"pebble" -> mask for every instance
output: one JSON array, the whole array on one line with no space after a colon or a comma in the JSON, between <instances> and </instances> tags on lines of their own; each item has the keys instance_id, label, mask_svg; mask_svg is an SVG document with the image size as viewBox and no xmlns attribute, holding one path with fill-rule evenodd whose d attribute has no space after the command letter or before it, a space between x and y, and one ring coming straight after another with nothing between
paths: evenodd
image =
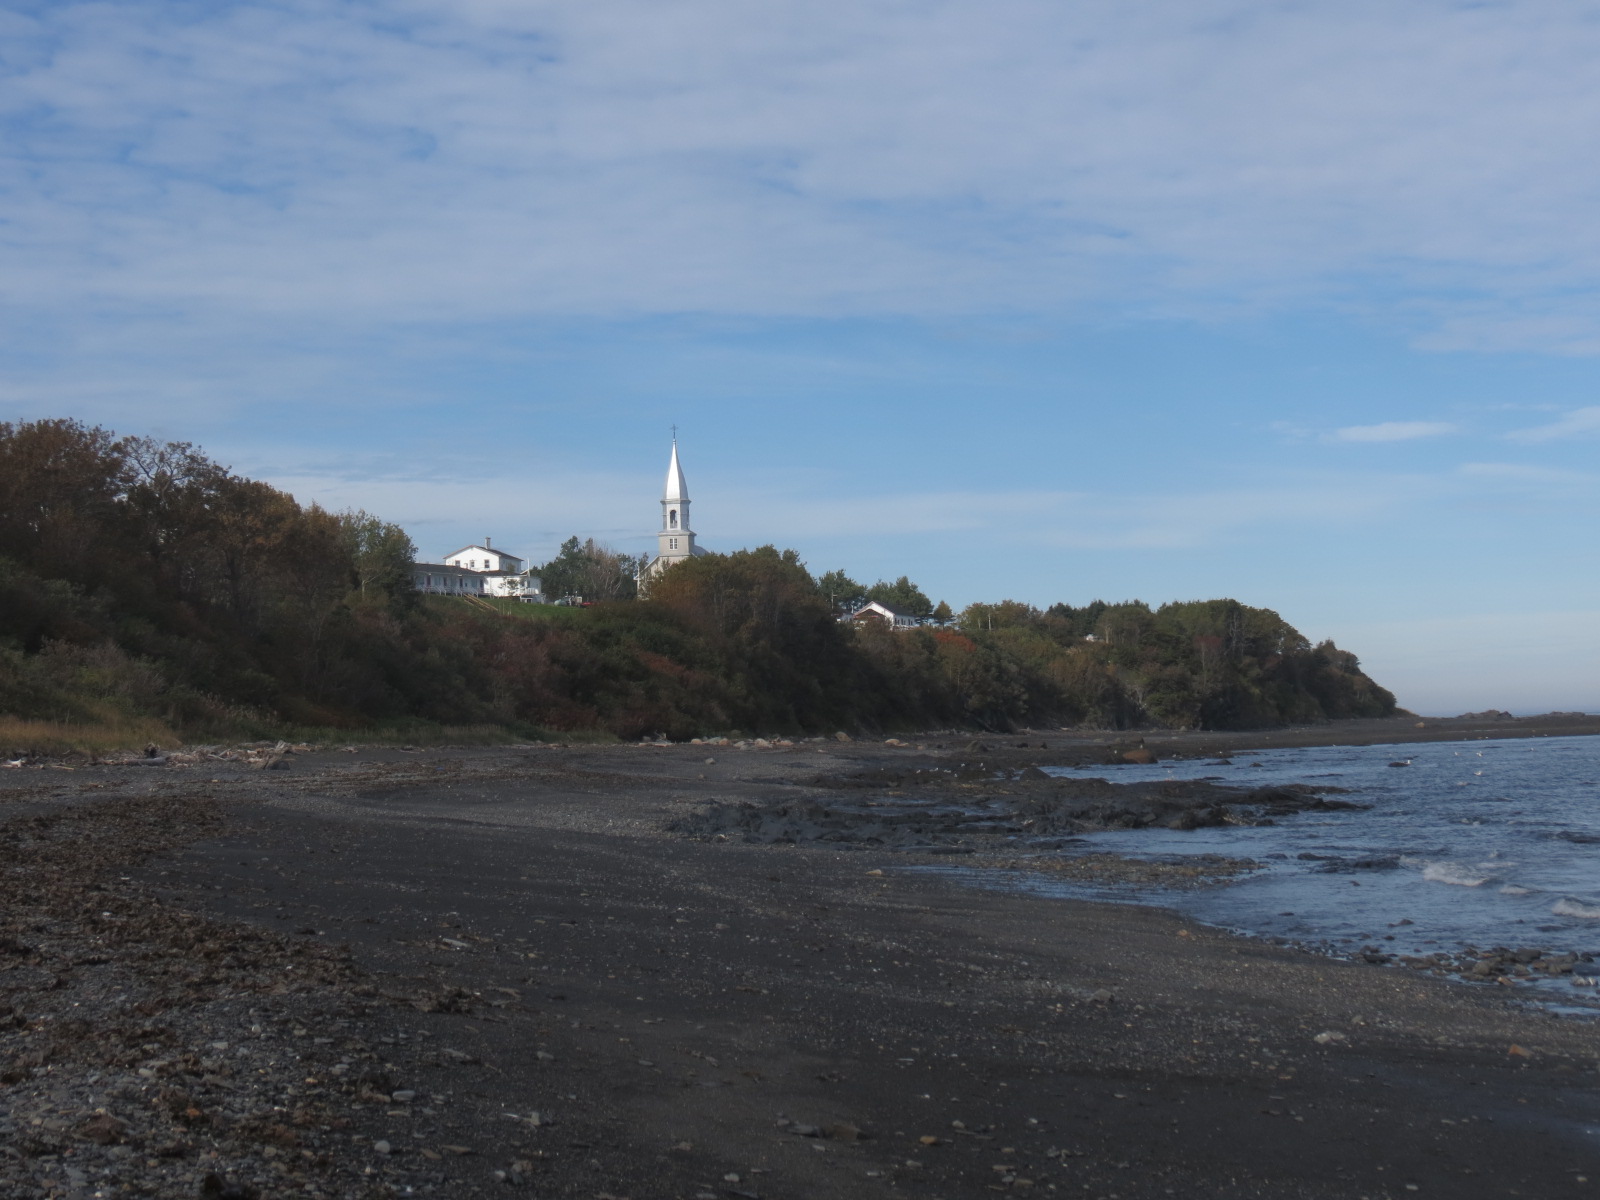
<instances>
[{"instance_id":1,"label":"pebble","mask_svg":"<svg viewBox=\"0 0 1600 1200\"><path fill-rule=\"evenodd\" d=\"M392 1151L392 1145L386 1140L380 1140L373 1143L373 1150L380 1155L389 1155Z\"/></svg>"}]
</instances>

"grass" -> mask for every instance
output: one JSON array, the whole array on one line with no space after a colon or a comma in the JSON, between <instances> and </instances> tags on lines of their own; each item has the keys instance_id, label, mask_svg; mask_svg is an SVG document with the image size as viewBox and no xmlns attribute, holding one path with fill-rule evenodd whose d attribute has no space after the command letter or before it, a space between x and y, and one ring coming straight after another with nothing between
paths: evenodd
<instances>
[{"instance_id":1,"label":"grass","mask_svg":"<svg viewBox=\"0 0 1600 1200\"><path fill-rule=\"evenodd\" d=\"M190 741L211 745L267 740L320 745L400 746L495 745L537 742L605 745L621 741L615 734L605 730L560 730L528 725L438 725L420 721L368 727L256 726L227 733L214 731ZM97 722L29 720L0 715L0 752L8 756L58 757L75 754L94 755L142 749L151 743L168 750L181 748L186 742L169 726L152 718Z\"/></svg>"},{"instance_id":2,"label":"grass","mask_svg":"<svg viewBox=\"0 0 1600 1200\"><path fill-rule=\"evenodd\" d=\"M131 749L140 749L151 743L168 748L181 744L173 730L158 720L138 718L89 722L32 720L0 715L0 747L9 755L32 755L99 754Z\"/></svg>"},{"instance_id":3,"label":"grass","mask_svg":"<svg viewBox=\"0 0 1600 1200\"><path fill-rule=\"evenodd\" d=\"M571 624L581 622L587 617L589 611L580 607L550 604L535 604L509 598L493 597L481 597L427 596L425 603L457 610L464 607L481 612L492 609L502 615L548 624Z\"/></svg>"}]
</instances>

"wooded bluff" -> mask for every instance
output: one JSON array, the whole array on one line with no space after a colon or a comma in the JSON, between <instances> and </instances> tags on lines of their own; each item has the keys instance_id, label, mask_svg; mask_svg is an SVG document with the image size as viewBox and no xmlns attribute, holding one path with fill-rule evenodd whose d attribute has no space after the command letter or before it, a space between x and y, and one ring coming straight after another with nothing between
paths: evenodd
<instances>
[{"instance_id":1,"label":"wooded bluff","mask_svg":"<svg viewBox=\"0 0 1600 1200\"><path fill-rule=\"evenodd\" d=\"M887 731L950 725L998 730L1024 724L1235 729L1393 713L1396 701L1331 641L1313 645L1273 612L1222 599L1150 606L1137 602L1040 609L1014 601L972 606L944 626L902 631L841 623L826 593L793 552L768 547L682 562L653 583L648 598L577 608L419 596L411 586L412 544L400 528L364 513L332 513L217 465L190 445L124 437L67 419L0 425L0 749L215 740L331 730L422 736L474 727L485 736L614 735Z\"/></svg>"}]
</instances>

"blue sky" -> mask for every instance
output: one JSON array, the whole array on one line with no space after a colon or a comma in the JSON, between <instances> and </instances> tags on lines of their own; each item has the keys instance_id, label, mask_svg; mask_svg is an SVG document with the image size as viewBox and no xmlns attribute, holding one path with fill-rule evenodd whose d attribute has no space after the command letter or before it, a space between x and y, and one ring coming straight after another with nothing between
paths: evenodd
<instances>
[{"instance_id":1,"label":"blue sky","mask_svg":"<svg viewBox=\"0 0 1600 1200\"><path fill-rule=\"evenodd\" d=\"M333 507L361 506L402 523L430 556L485 535L539 560L573 532L637 552L650 544L670 424L678 424L701 540L719 550L772 541L866 579L907 574L947 601L1237 598L1276 609L1313 638L1334 636L1417 711L1600 709L1600 222L1600 4L1221 3L1214 0L867 0L833 9L783 0L162 4L51 2L0 6L0 416L64 416L197 443L236 468Z\"/></svg>"}]
</instances>

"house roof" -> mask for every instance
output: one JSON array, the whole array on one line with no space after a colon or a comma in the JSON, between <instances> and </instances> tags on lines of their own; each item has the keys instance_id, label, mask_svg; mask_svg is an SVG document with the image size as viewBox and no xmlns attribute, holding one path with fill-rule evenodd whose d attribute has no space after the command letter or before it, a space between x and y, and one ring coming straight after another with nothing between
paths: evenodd
<instances>
[{"instance_id":1,"label":"house roof","mask_svg":"<svg viewBox=\"0 0 1600 1200\"><path fill-rule=\"evenodd\" d=\"M871 612L876 612L895 617L902 617L914 620L919 619L916 614L908 610L898 608L879 601L869 600L854 612L850 614L852 618Z\"/></svg>"},{"instance_id":2,"label":"house roof","mask_svg":"<svg viewBox=\"0 0 1600 1200\"><path fill-rule=\"evenodd\" d=\"M470 552L479 552L522 561L520 557L507 552L476 544L472 544L454 552L446 557L455 557Z\"/></svg>"}]
</instances>

